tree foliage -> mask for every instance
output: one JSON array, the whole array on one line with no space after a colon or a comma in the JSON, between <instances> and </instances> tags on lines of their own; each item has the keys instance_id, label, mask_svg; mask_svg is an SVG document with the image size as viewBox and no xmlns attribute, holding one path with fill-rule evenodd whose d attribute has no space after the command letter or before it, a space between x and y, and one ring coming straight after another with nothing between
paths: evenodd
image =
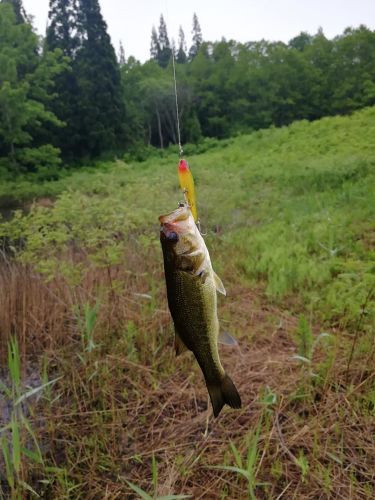
<instances>
[{"instance_id":1,"label":"tree foliage","mask_svg":"<svg viewBox=\"0 0 375 500\"><path fill-rule=\"evenodd\" d=\"M21 0L1 0L1 3L8 4L12 5L16 20L16 23L19 24L23 23L27 20L27 16Z\"/></svg>"},{"instance_id":2,"label":"tree foliage","mask_svg":"<svg viewBox=\"0 0 375 500\"><path fill-rule=\"evenodd\" d=\"M182 64L186 63L187 61L187 49L184 31L183 30L181 26L179 28L178 51L177 49L176 59L177 63Z\"/></svg>"},{"instance_id":3,"label":"tree foliage","mask_svg":"<svg viewBox=\"0 0 375 500\"><path fill-rule=\"evenodd\" d=\"M364 26L349 28L333 39L328 39L320 28L314 36L303 31L287 43L262 41L239 43L234 40L204 41L198 17L194 14L191 46L188 51L184 31L180 25L177 48L172 47L164 17L160 16L158 28L152 27L150 60L142 64L130 55L126 60L122 45L117 59L97 0L50 0L49 23L43 44L36 35L24 11L21 0L2 0L0 20L0 157L3 164L35 169L37 164L44 165L48 150L54 156L60 148L64 160L74 161L110 153L141 149L148 145L162 148L177 142L177 125L172 62L172 55L176 60L179 115L183 142L197 142L203 137L223 138L261 128L287 125L296 120L313 120L330 115L350 113L357 109L375 104L375 32ZM34 151L43 147L39 155Z\"/></svg>"},{"instance_id":4,"label":"tree foliage","mask_svg":"<svg viewBox=\"0 0 375 500\"><path fill-rule=\"evenodd\" d=\"M192 59L196 56L203 42L203 38L201 29L199 21L197 16L195 12L193 16L192 38L192 45L189 51L189 58Z\"/></svg>"},{"instance_id":5,"label":"tree foliage","mask_svg":"<svg viewBox=\"0 0 375 500\"><path fill-rule=\"evenodd\" d=\"M47 29L46 44L47 51L59 47L70 60L70 67L61 75L57 77L58 98L54 101L54 111L59 118L66 123L69 133L64 132L56 135L54 141L62 150L67 159L97 156L107 151L114 151L123 145L124 137L124 107L119 66L114 49L111 43L106 24L101 14L98 0L50 0L49 25Z\"/></svg>"},{"instance_id":6,"label":"tree foliage","mask_svg":"<svg viewBox=\"0 0 375 500\"><path fill-rule=\"evenodd\" d=\"M302 32L287 43L259 41L242 44L235 41L204 42L198 19L194 13L193 22L193 42L187 59L184 47L184 35L181 27L176 61L180 63L177 72L179 86L189 93L189 110L184 109L182 124L187 138L205 136L221 138L237 133L272 126L282 126L301 119L315 120L323 116L349 113L358 108L375 104L374 94L375 84L375 33L364 26L345 30L343 34L331 40L326 37L321 29L314 35ZM162 141L159 136L157 120L148 120L147 127L152 127L151 143L159 146L163 143L173 142L173 138L166 131ZM154 47L158 47L159 39L155 29L152 38ZM172 83L172 69L168 66L164 68Z\"/></svg>"},{"instance_id":7,"label":"tree foliage","mask_svg":"<svg viewBox=\"0 0 375 500\"><path fill-rule=\"evenodd\" d=\"M78 108L80 131L79 141L77 145L77 152L79 156L97 156L106 151L114 151L120 146L123 139L124 104L122 98L120 71L115 52L108 34L106 24L101 14L98 0L80 0L78 15L78 33L80 41L80 45L73 62L73 70L76 76L78 89Z\"/></svg>"},{"instance_id":8,"label":"tree foliage","mask_svg":"<svg viewBox=\"0 0 375 500\"><path fill-rule=\"evenodd\" d=\"M53 78L65 67L60 51L51 52L44 54L40 54L39 39L28 23L20 23L12 7L3 3L0 6L0 152L3 159L2 163L14 170L19 170L23 168L34 169L39 165L36 159L39 152L45 151L46 145L49 141L48 137L51 127L60 127L62 124L50 109L50 104L53 93ZM48 146L51 156L51 163L56 165L56 157L60 154L58 150Z\"/></svg>"}]
</instances>

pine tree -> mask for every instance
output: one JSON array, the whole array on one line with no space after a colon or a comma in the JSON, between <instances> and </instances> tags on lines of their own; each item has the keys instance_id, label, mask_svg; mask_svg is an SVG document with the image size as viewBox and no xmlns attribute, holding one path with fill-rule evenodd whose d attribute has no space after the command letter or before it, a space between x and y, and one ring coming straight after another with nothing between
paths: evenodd
<instances>
[{"instance_id":1,"label":"pine tree","mask_svg":"<svg viewBox=\"0 0 375 500\"><path fill-rule=\"evenodd\" d=\"M19 24L23 23L27 20L27 16L24 9L22 2L22 0L1 0L1 3L7 3L12 5L16 18L16 23Z\"/></svg>"},{"instance_id":2,"label":"pine tree","mask_svg":"<svg viewBox=\"0 0 375 500\"><path fill-rule=\"evenodd\" d=\"M189 56L190 60L194 59L195 55L196 56L203 41L202 33L198 18L195 12L193 16L193 20L192 39L193 43L189 51Z\"/></svg>"},{"instance_id":3,"label":"pine tree","mask_svg":"<svg viewBox=\"0 0 375 500\"><path fill-rule=\"evenodd\" d=\"M64 55L69 58L69 65L62 74L56 75L55 79L56 97L53 102L53 112L66 124L63 129L55 130L53 143L60 148L65 159L69 160L73 159L77 154L77 143L79 142L80 128L77 81L75 73L72 69L76 52L79 46L80 41L77 34L77 4L76 0L50 0L48 17L50 22L47 27L45 43L45 51L51 51L57 49L61 50Z\"/></svg>"},{"instance_id":4,"label":"pine tree","mask_svg":"<svg viewBox=\"0 0 375 500\"><path fill-rule=\"evenodd\" d=\"M125 51L121 40L120 39L119 49L118 60L120 67L123 67L126 63Z\"/></svg>"},{"instance_id":5,"label":"pine tree","mask_svg":"<svg viewBox=\"0 0 375 500\"><path fill-rule=\"evenodd\" d=\"M78 45L78 40L76 34L76 0L50 0L49 5L49 14L48 12L49 23L46 34L46 45L48 50L53 50L57 48L61 49L64 55L72 57Z\"/></svg>"},{"instance_id":6,"label":"pine tree","mask_svg":"<svg viewBox=\"0 0 375 500\"><path fill-rule=\"evenodd\" d=\"M98 0L80 0L78 12L78 33L82 44L77 51L74 62L73 67L77 80L79 99L78 106L80 118L80 140L78 146L78 154L96 156L104 152L116 149L124 139L124 110L120 71L115 52L107 31L107 26L102 16Z\"/></svg>"},{"instance_id":7,"label":"pine tree","mask_svg":"<svg viewBox=\"0 0 375 500\"><path fill-rule=\"evenodd\" d=\"M182 64L186 62L187 60L187 56L186 54L187 50L184 31L183 30L181 26L179 28L179 32L178 49L176 58L177 62L178 63Z\"/></svg>"},{"instance_id":8,"label":"pine tree","mask_svg":"<svg viewBox=\"0 0 375 500\"><path fill-rule=\"evenodd\" d=\"M157 32L155 26L152 27L151 39L150 54L152 59L156 61L158 61L160 51L160 47Z\"/></svg>"},{"instance_id":9,"label":"pine tree","mask_svg":"<svg viewBox=\"0 0 375 500\"><path fill-rule=\"evenodd\" d=\"M168 64L170 60L172 55L172 51L168 36L166 23L162 14L161 13L160 19L159 30L158 43L159 45L158 62L160 66L165 68Z\"/></svg>"}]
</instances>

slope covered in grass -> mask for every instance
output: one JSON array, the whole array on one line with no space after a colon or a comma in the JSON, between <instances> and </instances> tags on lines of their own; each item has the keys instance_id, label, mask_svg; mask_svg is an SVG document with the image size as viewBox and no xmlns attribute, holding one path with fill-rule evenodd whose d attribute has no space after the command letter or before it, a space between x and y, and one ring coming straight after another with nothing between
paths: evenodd
<instances>
[{"instance_id":1,"label":"slope covered in grass","mask_svg":"<svg viewBox=\"0 0 375 500\"><path fill-rule=\"evenodd\" d=\"M335 320L343 327L354 325L373 283L375 192L375 109L371 108L348 117L327 118L313 123L298 122L289 127L262 131L227 141L212 144L212 149L198 155L186 153L196 179L200 217L209 245L216 253L216 265L221 272L237 270L236 279L263 283L270 300L280 300L292 294L305 304L309 304L320 317ZM142 163L126 164L122 162L100 166L94 171L77 173L54 184L49 182L48 189L61 191L53 210L36 207L27 217L19 218L2 232L17 232L28 240L23 258L37 263L40 268L53 268L52 256L73 240L87 248L94 258L106 247L119 257L127 239L113 239L114 233L143 235L148 243L156 244L150 258L159 259L157 218L159 214L173 209L181 197L178 189L176 171L176 156L172 153L162 158L154 158ZM49 230L35 232L42 223ZM373 321L373 311L368 311L367 319ZM48 249L48 262L43 253Z\"/></svg>"},{"instance_id":2,"label":"slope covered in grass","mask_svg":"<svg viewBox=\"0 0 375 500\"><path fill-rule=\"evenodd\" d=\"M4 258L0 270L0 358L3 369L6 364L6 342L12 334L18 338L25 375L42 382L55 381L33 405L31 424L44 453L44 464L32 460L33 454L22 454L22 482L16 483L21 492L27 482L45 498L131 498L132 483L155 496L187 494L195 498L322 498L373 498L375 484L373 435L375 355L374 332L375 108L370 108L346 117L329 118L314 123L298 122L287 128L266 130L220 142L209 141L185 151L196 180L199 213L214 267L224 282L229 296L219 299L221 326L238 336L239 347L221 349L222 360L242 394L243 408L239 411L225 410L219 419L206 421L207 396L200 372L189 355L174 359L171 322L166 302L157 216L176 207L181 198L176 175L177 154L170 151L141 163L114 162L81 171L37 189L57 196L51 207L36 203L27 214L17 211L12 220L0 224ZM9 478L0 476L0 495L9 493ZM7 391L7 407L17 406ZM23 194L30 192L27 182L22 186Z\"/></svg>"}]
</instances>

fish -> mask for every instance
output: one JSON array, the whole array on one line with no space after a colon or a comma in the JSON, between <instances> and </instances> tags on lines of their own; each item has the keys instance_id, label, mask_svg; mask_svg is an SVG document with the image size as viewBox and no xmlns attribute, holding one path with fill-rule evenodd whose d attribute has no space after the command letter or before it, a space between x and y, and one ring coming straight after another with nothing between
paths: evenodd
<instances>
[{"instance_id":1,"label":"fish","mask_svg":"<svg viewBox=\"0 0 375 500\"><path fill-rule=\"evenodd\" d=\"M203 373L215 417L217 417L225 404L233 408L241 408L241 398L233 382L221 364L218 350L219 332L219 323L217 313L217 292L226 294L225 288L213 269L209 253L203 238L199 231L189 206L185 203L181 203L179 207L170 213L160 216L160 238L163 255L168 304L175 328L175 350L177 356L188 350L192 351Z\"/></svg>"}]
</instances>

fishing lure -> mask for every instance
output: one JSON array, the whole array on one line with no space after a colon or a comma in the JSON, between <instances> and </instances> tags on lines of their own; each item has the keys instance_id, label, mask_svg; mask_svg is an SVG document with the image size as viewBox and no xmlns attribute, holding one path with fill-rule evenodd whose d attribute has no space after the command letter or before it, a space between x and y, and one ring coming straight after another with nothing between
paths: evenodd
<instances>
[{"instance_id":1,"label":"fishing lure","mask_svg":"<svg viewBox=\"0 0 375 500\"><path fill-rule=\"evenodd\" d=\"M194 180L190 169L186 160L180 159L178 167L178 174L180 186L184 193L186 202L189 206L191 212L196 223L198 222L198 214L197 210L195 193Z\"/></svg>"}]
</instances>

